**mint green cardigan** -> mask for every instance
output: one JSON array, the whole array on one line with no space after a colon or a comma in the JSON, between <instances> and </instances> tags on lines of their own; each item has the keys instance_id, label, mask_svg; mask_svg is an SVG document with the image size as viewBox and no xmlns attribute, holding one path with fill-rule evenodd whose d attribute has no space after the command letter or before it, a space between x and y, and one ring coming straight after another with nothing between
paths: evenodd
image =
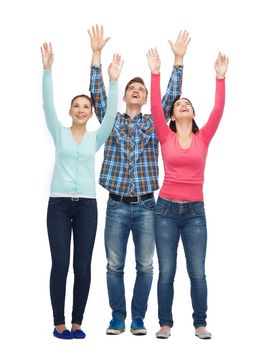
<instances>
[{"instance_id":1,"label":"mint green cardigan","mask_svg":"<svg viewBox=\"0 0 263 350\"><path fill-rule=\"evenodd\" d=\"M44 70L42 83L43 99L43 105L46 122L55 144L55 162L50 192L64 195L81 197L82 196L95 198L96 194L95 177L95 154L106 140L110 134L112 130L116 116L118 99L117 82L109 81L109 95L106 113L102 123L96 131L90 132L86 132L79 145L72 136L71 128L64 127L58 119L54 105L53 96L53 92L52 75L51 70Z\"/></svg>"}]
</instances>

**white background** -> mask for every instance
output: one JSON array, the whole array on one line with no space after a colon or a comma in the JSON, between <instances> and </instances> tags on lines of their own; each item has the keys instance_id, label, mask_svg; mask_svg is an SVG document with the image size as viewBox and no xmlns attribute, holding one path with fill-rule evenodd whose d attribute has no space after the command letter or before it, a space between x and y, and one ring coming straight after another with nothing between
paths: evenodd
<instances>
[{"instance_id":1,"label":"white background","mask_svg":"<svg viewBox=\"0 0 263 350\"><path fill-rule=\"evenodd\" d=\"M259 5L261 1L201 0L123 1L45 0L1 1L0 17L1 49L0 59L1 117L1 238L0 251L1 283L0 314L1 322L0 345L2 349L97 349L105 347L110 350L118 348L185 349L237 349L241 347L258 349L262 343L262 256L262 138L263 117L262 106L262 17ZM121 100L125 83L134 76L142 76L149 87L150 75L145 54L150 47L158 47L162 61L162 91L164 92L172 69L173 55L167 40L175 40L179 29L188 29L192 38L184 62L183 95L191 99L195 107L197 124L201 127L207 119L213 104L215 82L214 61L220 49L231 58L226 83L226 103L224 115L218 131L210 146L206 169L204 189L208 227L207 277L209 293L208 328L213 334L212 341L202 341L193 336L189 287L182 247L178 248L178 268L175 283L174 316L175 324L169 341L156 340L154 334L158 330L156 288L158 269L156 258L153 285L145 321L148 331L147 337L135 337L130 334L130 302L135 275L133 245L130 239L126 266L127 332L114 338L104 334L111 317L106 288L103 234L107 192L98 185L97 194L99 209L99 221L92 265L92 283L83 325L88 337L82 341L64 341L53 338L52 315L49 294L49 275L51 262L46 229L46 210L54 157L53 143L45 125L41 97L42 68L40 46L46 40L52 42L55 54L53 73L56 109L63 125L71 125L68 110L71 98L77 94L88 92L91 53L87 29L96 23L104 24L106 36L111 36L102 57L105 82L108 87L106 68L114 52L122 53L125 63L120 80L119 110L123 111L125 107ZM73 272L70 267L66 305L66 319L69 326L71 309ZM102 158L102 148L97 155L96 167L98 179ZM94 117L88 128L99 127ZM163 178L162 165L160 158L160 184ZM149 112L149 103L143 111Z\"/></svg>"}]
</instances>

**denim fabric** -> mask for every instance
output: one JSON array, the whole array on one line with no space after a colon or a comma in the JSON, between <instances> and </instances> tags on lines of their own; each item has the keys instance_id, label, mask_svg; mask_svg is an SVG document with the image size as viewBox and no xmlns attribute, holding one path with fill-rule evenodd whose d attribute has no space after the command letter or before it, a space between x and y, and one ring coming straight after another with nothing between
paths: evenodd
<instances>
[{"instance_id":1,"label":"denim fabric","mask_svg":"<svg viewBox=\"0 0 263 350\"><path fill-rule=\"evenodd\" d=\"M107 205L105 233L105 244L107 260L107 282L109 301L113 318L118 318L125 319L126 315L125 287L124 284L124 269L128 239L131 230L135 249L135 254L137 274L133 292L132 305L132 318L140 317L144 318L147 308L147 304L152 282L153 272L153 267L152 262L154 251L154 212L155 202L154 198L149 199L135 204L127 204L109 198Z\"/></svg>"},{"instance_id":2,"label":"denim fabric","mask_svg":"<svg viewBox=\"0 0 263 350\"><path fill-rule=\"evenodd\" d=\"M191 295L193 311L193 319L194 327L206 326L207 296L207 289L205 271L205 261L207 238L206 220L204 206L204 202L190 202L179 204L159 197L155 209L155 226L156 244L159 266L158 293L158 312L159 322L161 326L166 325L172 327L173 325L172 306L174 294L174 289L173 284L176 271L177 255L177 250L180 237L181 237L184 249L187 265L187 269L191 284Z\"/></svg>"},{"instance_id":3,"label":"denim fabric","mask_svg":"<svg viewBox=\"0 0 263 350\"><path fill-rule=\"evenodd\" d=\"M52 262L52 266L50 280L50 292L53 311L54 325L65 324L64 309L67 277L70 259L71 232L73 231L73 240L74 246L73 261L74 277L73 300L72 323L81 324L89 292L91 275L90 268L97 226L97 204L96 199L81 198L77 201L70 198L56 197L50 197L48 206L47 221L48 234L51 252Z\"/></svg>"}]
</instances>

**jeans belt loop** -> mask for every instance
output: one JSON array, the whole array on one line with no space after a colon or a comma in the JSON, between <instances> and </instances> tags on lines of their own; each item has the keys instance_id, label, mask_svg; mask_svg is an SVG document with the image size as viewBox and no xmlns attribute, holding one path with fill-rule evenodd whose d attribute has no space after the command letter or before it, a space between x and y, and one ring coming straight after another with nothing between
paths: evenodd
<instances>
[{"instance_id":1,"label":"jeans belt loop","mask_svg":"<svg viewBox=\"0 0 263 350\"><path fill-rule=\"evenodd\" d=\"M79 201L79 197L71 197L71 200L74 201Z\"/></svg>"}]
</instances>

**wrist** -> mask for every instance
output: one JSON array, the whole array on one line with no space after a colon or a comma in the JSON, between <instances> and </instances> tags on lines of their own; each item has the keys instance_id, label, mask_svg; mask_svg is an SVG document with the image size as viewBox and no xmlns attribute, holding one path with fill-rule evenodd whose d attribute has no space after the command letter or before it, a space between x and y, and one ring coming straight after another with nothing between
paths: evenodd
<instances>
[{"instance_id":1,"label":"wrist","mask_svg":"<svg viewBox=\"0 0 263 350\"><path fill-rule=\"evenodd\" d=\"M92 60L92 65L99 66L100 66L101 62L101 51L93 51Z\"/></svg>"},{"instance_id":2,"label":"wrist","mask_svg":"<svg viewBox=\"0 0 263 350\"><path fill-rule=\"evenodd\" d=\"M216 78L219 79L224 79L225 77L225 75L223 74L216 74Z\"/></svg>"},{"instance_id":3,"label":"wrist","mask_svg":"<svg viewBox=\"0 0 263 350\"><path fill-rule=\"evenodd\" d=\"M175 56L174 65L175 66L179 66L183 65L183 56Z\"/></svg>"}]
</instances>

